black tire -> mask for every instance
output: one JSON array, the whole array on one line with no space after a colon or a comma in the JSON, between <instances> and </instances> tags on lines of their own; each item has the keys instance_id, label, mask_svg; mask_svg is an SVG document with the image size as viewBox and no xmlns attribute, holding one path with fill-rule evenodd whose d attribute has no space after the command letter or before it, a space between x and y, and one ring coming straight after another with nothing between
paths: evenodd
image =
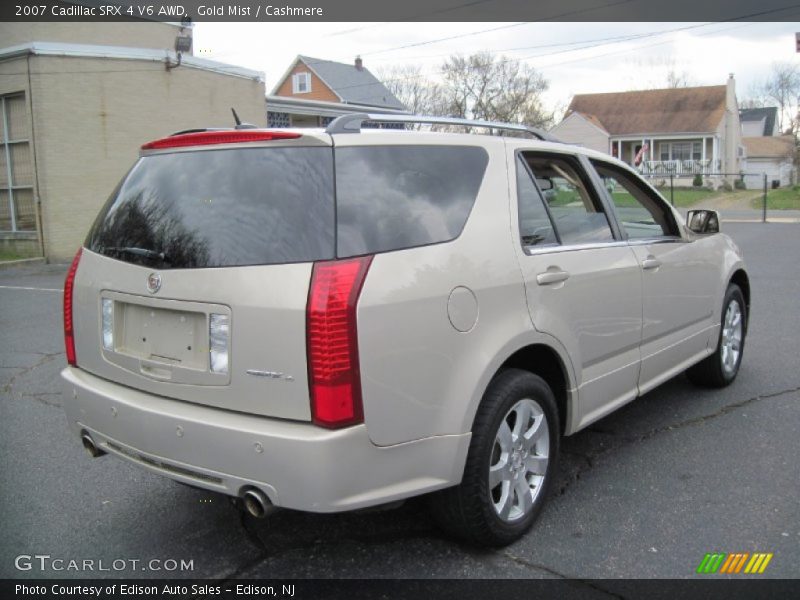
<instances>
[{"instance_id":1,"label":"black tire","mask_svg":"<svg viewBox=\"0 0 800 600\"><path fill-rule=\"evenodd\" d=\"M743 355L748 322L747 306L740 288L735 284L730 284L725 295L722 308L720 331L716 351L703 360L692 367L687 371L687 375L691 382L699 386L717 388L725 387L734 381L738 373ZM741 337L738 354L733 364L726 366L726 349L723 343L723 338L726 331L726 316L732 303L736 303L741 316Z\"/></svg>"},{"instance_id":2,"label":"black tire","mask_svg":"<svg viewBox=\"0 0 800 600\"><path fill-rule=\"evenodd\" d=\"M560 437L560 427L555 399L551 390L543 379L526 371L509 369L498 374L490 384L483 398L474 421L471 441L462 481L460 485L437 492L431 496L432 511L436 520L444 530L468 542L497 547L506 545L518 539L531 527L540 512L549 492L558 457ZM531 449L519 451L527 442L513 432L525 411L531 411L525 426L529 433L535 431L540 434L529 438L538 440ZM508 427L503 438L520 445L512 452L503 452L497 440L504 422ZM539 457L539 469L544 471L543 475L528 471L527 462L529 455ZM490 490L489 471L493 463L503 481ZM510 510L505 518L501 518L496 504ZM529 490L531 503L527 503L523 489ZM546 467L540 462L546 456ZM515 493L518 488L523 495Z\"/></svg>"}]
</instances>

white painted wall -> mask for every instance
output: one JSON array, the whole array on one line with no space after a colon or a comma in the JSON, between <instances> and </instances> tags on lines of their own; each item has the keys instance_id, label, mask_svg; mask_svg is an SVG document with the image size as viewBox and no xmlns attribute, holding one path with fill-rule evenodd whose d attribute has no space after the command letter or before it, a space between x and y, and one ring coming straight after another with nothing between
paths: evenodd
<instances>
[{"instance_id":1,"label":"white painted wall","mask_svg":"<svg viewBox=\"0 0 800 600\"><path fill-rule=\"evenodd\" d=\"M605 153L609 153L609 138L608 134L600 129L589 121L579 113L572 113L560 123L551 129L550 134L565 142L575 144Z\"/></svg>"}]
</instances>

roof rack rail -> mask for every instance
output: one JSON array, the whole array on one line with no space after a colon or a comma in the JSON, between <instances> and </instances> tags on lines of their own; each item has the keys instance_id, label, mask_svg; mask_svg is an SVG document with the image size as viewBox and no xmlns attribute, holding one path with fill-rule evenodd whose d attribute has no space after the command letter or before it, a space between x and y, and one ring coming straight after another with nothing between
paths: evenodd
<instances>
[{"instance_id":1,"label":"roof rack rail","mask_svg":"<svg viewBox=\"0 0 800 600\"><path fill-rule=\"evenodd\" d=\"M529 134L543 141L560 142L560 140L541 130L523 125L448 117L428 116L355 113L340 116L331 121L325 130L327 134L360 133L363 122L431 124L453 125L486 128L492 130L514 131Z\"/></svg>"}]
</instances>

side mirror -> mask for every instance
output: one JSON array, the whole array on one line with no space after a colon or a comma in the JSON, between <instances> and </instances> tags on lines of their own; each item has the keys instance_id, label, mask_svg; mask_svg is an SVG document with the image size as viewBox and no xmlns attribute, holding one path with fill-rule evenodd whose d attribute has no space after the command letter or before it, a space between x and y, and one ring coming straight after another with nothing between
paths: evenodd
<instances>
[{"instance_id":1,"label":"side mirror","mask_svg":"<svg viewBox=\"0 0 800 600\"><path fill-rule=\"evenodd\" d=\"M688 229L697 234L711 234L719 232L719 216L717 212L713 210L703 210L692 210L688 211L686 219L686 225Z\"/></svg>"},{"instance_id":2,"label":"side mirror","mask_svg":"<svg viewBox=\"0 0 800 600\"><path fill-rule=\"evenodd\" d=\"M548 191L553 189L553 183L551 179L547 178L541 178L537 177L536 180L538 186L541 191Z\"/></svg>"}]
</instances>

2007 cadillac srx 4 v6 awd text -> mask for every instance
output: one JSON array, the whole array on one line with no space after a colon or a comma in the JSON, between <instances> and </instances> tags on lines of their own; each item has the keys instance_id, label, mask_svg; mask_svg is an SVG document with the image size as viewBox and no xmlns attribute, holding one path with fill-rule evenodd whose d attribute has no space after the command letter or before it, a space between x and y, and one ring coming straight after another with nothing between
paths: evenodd
<instances>
[{"instance_id":1,"label":"2007 cadillac srx 4 v6 awd text","mask_svg":"<svg viewBox=\"0 0 800 600\"><path fill-rule=\"evenodd\" d=\"M193 130L150 142L102 209L68 272L63 296L67 361L64 405L70 427L93 456L109 453L180 482L237 497L251 514L260 517L278 507L317 512L348 511L429 493L433 513L446 530L476 543L501 546L522 536L540 512L554 476L560 441L686 369L693 382L713 387L731 384L739 371L748 321L750 284L739 248L720 231L717 213L692 210L685 221L634 169L606 155L548 139L547 134L520 126L437 118L357 114L337 118L325 129L257 129ZM378 123L435 123L440 131L397 130ZM453 132L457 126L489 128L491 136Z\"/></svg>"}]
</instances>

